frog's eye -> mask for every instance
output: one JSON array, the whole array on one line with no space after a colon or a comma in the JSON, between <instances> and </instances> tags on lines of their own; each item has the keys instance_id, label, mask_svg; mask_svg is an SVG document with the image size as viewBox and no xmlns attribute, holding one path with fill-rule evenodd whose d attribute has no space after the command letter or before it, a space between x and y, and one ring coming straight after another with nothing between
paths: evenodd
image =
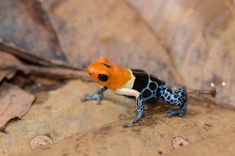
<instances>
[{"instance_id":1,"label":"frog's eye","mask_svg":"<svg viewBox=\"0 0 235 156\"><path fill-rule=\"evenodd\" d=\"M104 82L108 80L108 76L104 74L99 74L98 77L99 80Z\"/></svg>"}]
</instances>

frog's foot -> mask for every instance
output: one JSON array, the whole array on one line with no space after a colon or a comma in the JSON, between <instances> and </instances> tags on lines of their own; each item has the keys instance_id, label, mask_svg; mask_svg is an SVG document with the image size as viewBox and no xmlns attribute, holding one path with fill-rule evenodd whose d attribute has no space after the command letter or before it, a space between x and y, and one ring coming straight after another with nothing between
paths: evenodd
<instances>
[{"instance_id":1,"label":"frog's foot","mask_svg":"<svg viewBox=\"0 0 235 156\"><path fill-rule=\"evenodd\" d=\"M181 105L179 109L171 109L167 111L167 116L169 117L176 116L180 116L181 117L185 115L187 108L187 104L183 104L182 107Z\"/></svg>"},{"instance_id":2,"label":"frog's foot","mask_svg":"<svg viewBox=\"0 0 235 156\"><path fill-rule=\"evenodd\" d=\"M136 119L128 121L121 126L124 128L131 127L135 125L140 119L134 118Z\"/></svg>"},{"instance_id":3,"label":"frog's foot","mask_svg":"<svg viewBox=\"0 0 235 156\"><path fill-rule=\"evenodd\" d=\"M103 95L101 94L96 93L94 94L85 93L85 95L79 100L82 102L88 101L92 100L97 101L97 104L101 104L100 103L103 98Z\"/></svg>"},{"instance_id":4,"label":"frog's foot","mask_svg":"<svg viewBox=\"0 0 235 156\"><path fill-rule=\"evenodd\" d=\"M136 125L142 118L144 116L143 113L139 114L137 112L137 117L136 115L135 119L128 121L122 125L123 128L132 127Z\"/></svg>"}]
</instances>

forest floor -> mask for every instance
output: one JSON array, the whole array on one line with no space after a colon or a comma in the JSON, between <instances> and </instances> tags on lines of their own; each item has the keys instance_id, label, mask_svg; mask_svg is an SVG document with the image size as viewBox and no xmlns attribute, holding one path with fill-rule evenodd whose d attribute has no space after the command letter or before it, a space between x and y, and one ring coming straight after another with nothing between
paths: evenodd
<instances>
[{"instance_id":1,"label":"forest floor","mask_svg":"<svg viewBox=\"0 0 235 156\"><path fill-rule=\"evenodd\" d=\"M91 155L136 155L200 155L235 155L235 112L230 109L224 108L200 97L189 97L187 114L183 117L174 117L170 118L166 117L166 110L170 108L162 104L147 104L145 112L145 118L133 127L123 128L122 124L131 119L135 116L135 101L127 98L115 95L109 91L105 95L105 97L99 106L94 101L83 103L80 102L80 98L87 92L94 92L98 86L97 84L83 82L79 80L70 81L59 89L38 95L38 98L26 115L20 120L10 122L7 127L7 133L1 133L0 136L2 144L0 150L0 155L57 155L69 156L72 155L82 155L86 156Z\"/></svg>"}]
</instances>

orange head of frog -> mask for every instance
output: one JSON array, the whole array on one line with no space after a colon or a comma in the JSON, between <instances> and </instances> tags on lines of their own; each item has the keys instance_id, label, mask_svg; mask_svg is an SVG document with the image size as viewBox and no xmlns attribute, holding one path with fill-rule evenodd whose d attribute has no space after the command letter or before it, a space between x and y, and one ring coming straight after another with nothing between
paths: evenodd
<instances>
[{"instance_id":1,"label":"orange head of frog","mask_svg":"<svg viewBox=\"0 0 235 156\"><path fill-rule=\"evenodd\" d=\"M127 69L112 63L107 59L103 57L99 59L94 63L90 64L87 68L87 71L92 78L101 85L109 88L115 90L123 86L130 78L130 71Z\"/></svg>"}]
</instances>

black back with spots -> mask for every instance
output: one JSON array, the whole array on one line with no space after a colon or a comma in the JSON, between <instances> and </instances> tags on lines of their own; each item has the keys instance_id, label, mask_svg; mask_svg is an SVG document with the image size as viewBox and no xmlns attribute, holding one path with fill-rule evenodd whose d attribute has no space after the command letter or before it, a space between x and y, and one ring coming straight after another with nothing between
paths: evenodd
<instances>
[{"instance_id":1,"label":"black back with spots","mask_svg":"<svg viewBox=\"0 0 235 156\"><path fill-rule=\"evenodd\" d=\"M134 84L133 89L134 89L140 92L149 85L149 87L151 90L155 90L157 88L157 85L163 85L161 84L165 84L165 82L152 75L146 74L148 73L143 70L137 69L131 69L132 71L132 73L135 77L136 78ZM149 78L152 81L154 82L149 84ZM156 86L156 82L157 84Z\"/></svg>"},{"instance_id":2,"label":"black back with spots","mask_svg":"<svg viewBox=\"0 0 235 156\"><path fill-rule=\"evenodd\" d=\"M137 90L137 91L141 92L143 89L144 88L148 85L149 78L147 73L143 70L135 69L131 69L132 71L132 73L135 77L136 78L134 84L133 89Z\"/></svg>"},{"instance_id":3,"label":"black back with spots","mask_svg":"<svg viewBox=\"0 0 235 156\"><path fill-rule=\"evenodd\" d=\"M144 103L147 102L158 101L156 100L162 99L166 104L178 106L180 107L177 109L171 109L167 111L167 115L170 117L171 116L176 116L174 115L182 116L184 115L187 109L187 103L186 105L187 95L186 89L184 86L180 86L177 90L173 91L170 86L169 86L163 81L152 75L146 73L145 71L136 69L132 69L132 72L136 79L135 80L133 88L134 89L140 92L139 96L137 98L137 113L136 117L134 121L135 122L139 120L143 117L144 111Z\"/></svg>"}]
</instances>

